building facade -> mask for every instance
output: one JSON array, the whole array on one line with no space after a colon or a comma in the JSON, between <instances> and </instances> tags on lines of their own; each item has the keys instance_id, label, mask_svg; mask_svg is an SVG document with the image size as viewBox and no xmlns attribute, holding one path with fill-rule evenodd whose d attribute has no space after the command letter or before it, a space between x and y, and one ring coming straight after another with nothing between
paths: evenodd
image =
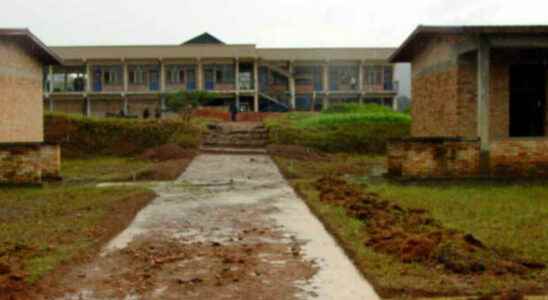
<instances>
[{"instance_id":1,"label":"building facade","mask_svg":"<svg viewBox=\"0 0 548 300\"><path fill-rule=\"evenodd\" d=\"M59 146L49 145L43 145L44 138L43 129L43 107L42 103L43 91L42 86L44 65L58 65L62 61L27 29L0 29L0 184L40 183L43 177L59 177L60 155Z\"/></svg>"},{"instance_id":2,"label":"building facade","mask_svg":"<svg viewBox=\"0 0 548 300\"><path fill-rule=\"evenodd\" d=\"M186 91L201 90L214 92L219 97L208 104L224 107L235 101L239 104L242 110L260 112L267 111L312 110L342 101L369 102L391 105L397 90L397 84L394 80L394 66L387 61L395 49L387 48L328 48L286 49L258 48L254 45L234 45L226 44L206 33L180 45L156 46L113 46L51 47L64 61L63 66L49 66L45 69L44 84L44 107L45 111L82 114L88 116L101 116L120 113L140 115L145 111L165 111L165 94L181 90Z\"/></svg>"},{"instance_id":3,"label":"building facade","mask_svg":"<svg viewBox=\"0 0 548 300\"><path fill-rule=\"evenodd\" d=\"M546 111L546 99L548 95L548 26L480 26L436 27L420 26L391 58L392 62L412 62L413 117L412 130L413 139L393 145L391 159L394 172L406 175L433 176L464 176L481 175L504 176L548 176L548 115Z\"/></svg>"}]
</instances>

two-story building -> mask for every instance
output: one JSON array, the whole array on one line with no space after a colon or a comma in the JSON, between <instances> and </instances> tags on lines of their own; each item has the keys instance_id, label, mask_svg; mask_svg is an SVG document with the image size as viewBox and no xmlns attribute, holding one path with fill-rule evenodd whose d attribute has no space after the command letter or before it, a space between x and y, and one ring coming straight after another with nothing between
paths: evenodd
<instances>
[{"instance_id":1,"label":"two-story building","mask_svg":"<svg viewBox=\"0 0 548 300\"><path fill-rule=\"evenodd\" d=\"M397 89L394 79L394 66L387 60L395 50L391 48L258 48L254 45L244 45L226 44L209 34L205 33L180 45L150 46L94 46L50 47L66 62L61 66L48 66L44 78L44 103L46 111L82 114L88 116L101 116L123 112L129 114L141 115L147 108L151 113L165 110L165 94L180 90L205 90L213 92L219 96L208 105L227 106L235 100L243 110L259 112L266 111L311 110L327 106L331 103L343 101L370 102L391 105Z\"/></svg>"}]
</instances>

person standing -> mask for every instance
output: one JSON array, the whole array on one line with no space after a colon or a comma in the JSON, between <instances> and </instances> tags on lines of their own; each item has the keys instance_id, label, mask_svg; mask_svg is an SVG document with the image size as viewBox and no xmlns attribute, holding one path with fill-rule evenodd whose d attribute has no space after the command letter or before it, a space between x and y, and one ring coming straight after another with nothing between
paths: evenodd
<instances>
[{"instance_id":1,"label":"person standing","mask_svg":"<svg viewBox=\"0 0 548 300\"><path fill-rule=\"evenodd\" d=\"M232 102L229 108L230 116L232 122L236 122L237 120L237 115L239 111L239 108L236 102Z\"/></svg>"}]
</instances>

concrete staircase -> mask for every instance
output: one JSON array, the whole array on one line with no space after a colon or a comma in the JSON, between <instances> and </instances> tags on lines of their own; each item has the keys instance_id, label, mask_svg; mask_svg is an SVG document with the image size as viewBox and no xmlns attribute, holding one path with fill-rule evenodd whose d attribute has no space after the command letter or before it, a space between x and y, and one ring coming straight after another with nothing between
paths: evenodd
<instances>
[{"instance_id":1,"label":"concrete staircase","mask_svg":"<svg viewBox=\"0 0 548 300\"><path fill-rule=\"evenodd\" d=\"M200 150L205 153L241 154L266 154L265 146L267 145L268 139L267 130L262 123L248 122L228 122L224 123L212 124L208 126L209 132L206 137Z\"/></svg>"}]
</instances>

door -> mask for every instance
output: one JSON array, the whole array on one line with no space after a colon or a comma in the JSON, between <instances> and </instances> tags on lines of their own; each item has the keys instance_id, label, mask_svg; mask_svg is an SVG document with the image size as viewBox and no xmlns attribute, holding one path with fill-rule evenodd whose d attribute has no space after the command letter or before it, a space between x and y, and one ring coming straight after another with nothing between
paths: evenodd
<instances>
[{"instance_id":1,"label":"door","mask_svg":"<svg viewBox=\"0 0 548 300\"><path fill-rule=\"evenodd\" d=\"M149 73L150 77L149 86L150 91L159 91L160 89L160 85L159 83L160 79L159 72L156 70L151 70Z\"/></svg>"},{"instance_id":2,"label":"door","mask_svg":"<svg viewBox=\"0 0 548 300\"><path fill-rule=\"evenodd\" d=\"M205 72L205 89L209 91L210 90L214 90L215 88L215 70L212 68L207 68L209 69L205 69L204 74Z\"/></svg>"},{"instance_id":3,"label":"door","mask_svg":"<svg viewBox=\"0 0 548 300\"><path fill-rule=\"evenodd\" d=\"M545 127L546 115L545 111L546 101L546 69L541 65L516 65L511 67L510 74L510 137L532 137L545 135Z\"/></svg>"},{"instance_id":4,"label":"door","mask_svg":"<svg viewBox=\"0 0 548 300\"><path fill-rule=\"evenodd\" d=\"M187 72L187 89L188 91L192 91L196 90L196 74L194 69L188 69Z\"/></svg>"},{"instance_id":5,"label":"door","mask_svg":"<svg viewBox=\"0 0 548 300\"><path fill-rule=\"evenodd\" d=\"M102 73L101 68L95 68L94 72L93 81L93 90L96 92L101 92L102 90Z\"/></svg>"}]
</instances>

